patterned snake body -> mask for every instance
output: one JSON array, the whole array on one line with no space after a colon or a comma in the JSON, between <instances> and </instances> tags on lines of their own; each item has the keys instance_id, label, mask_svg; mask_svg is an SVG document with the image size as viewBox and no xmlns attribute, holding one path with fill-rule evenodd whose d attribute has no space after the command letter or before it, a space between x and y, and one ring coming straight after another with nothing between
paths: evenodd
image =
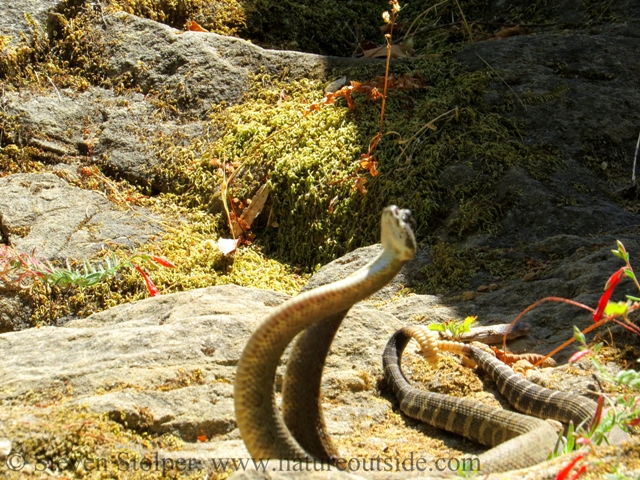
<instances>
[{"instance_id":1,"label":"patterned snake body","mask_svg":"<svg viewBox=\"0 0 640 480\"><path fill-rule=\"evenodd\" d=\"M557 441L557 430L560 426L540 419L566 423L573 422L576 427L593 419L597 406L596 402L579 395L544 388L520 377L510 368L479 346L437 340L437 335L423 326L409 326L397 331L388 342L383 355L383 366L385 377L400 402L400 409L407 415L439 428L455 433L493 448L478 456L481 472L499 472L529 467L545 460L553 450ZM495 408L470 400L416 389L409 384L401 369L402 352L412 337L418 341L426 358L433 363L438 349L447 350L469 357L496 382L499 390L516 409L527 415ZM617 444L629 437L617 425L609 434L609 440Z\"/></svg>"},{"instance_id":2,"label":"patterned snake body","mask_svg":"<svg viewBox=\"0 0 640 480\"><path fill-rule=\"evenodd\" d=\"M458 434L477 442L494 448L478 456L479 468L484 472L502 472L537 464L545 460L553 449L557 439L556 428L546 421L493 407L472 400L420 390L411 386L402 372L400 364L402 353L411 337L404 328L392 335L385 349L383 356L383 367L386 380L393 390L400 402L400 410L407 415L439 428ZM483 355L476 359L480 365L485 359ZM487 354L494 362L500 362ZM470 347L480 352L486 353L477 348Z\"/></svg>"},{"instance_id":3,"label":"patterned snake body","mask_svg":"<svg viewBox=\"0 0 640 480\"><path fill-rule=\"evenodd\" d=\"M382 219L382 236L383 252L374 260L347 278L303 293L285 302L268 315L251 337L242 354L237 367L234 396L236 419L243 440L251 456L255 458L301 459L311 457L329 459L337 453L327 433L319 401L320 381L325 358L338 327L351 306L385 286L415 254L416 246L410 213L393 206L384 209ZM393 335L384 352L383 361L385 376L400 400L402 410L408 415L482 443L494 447L478 457L482 471L505 471L529 466L544 461L556 442L556 428L546 421L484 405L477 402L418 390L412 387L402 373L400 359L410 337L405 328ZM595 410L595 403L586 398L545 389L519 378L507 367L478 347L468 346L467 354L483 369L493 376L500 390L515 407L529 413L566 422L572 420L577 424L589 419ZM292 350L283 388L283 403L284 421L277 408L274 391L275 375L282 353L295 336L305 330Z\"/></svg>"},{"instance_id":4,"label":"patterned snake body","mask_svg":"<svg viewBox=\"0 0 640 480\"><path fill-rule=\"evenodd\" d=\"M476 347L470 346L471 357L496 383L500 391L514 408L528 415L555 420L565 423L572 421L576 427L584 422L588 422L592 419L597 408L597 402L580 395L544 388L515 374L514 371L488 353Z\"/></svg>"},{"instance_id":5,"label":"patterned snake body","mask_svg":"<svg viewBox=\"0 0 640 480\"><path fill-rule=\"evenodd\" d=\"M301 294L285 302L268 315L251 337L244 349L237 367L234 396L236 419L241 435L250 454L255 458L279 458L284 459L307 458L307 454L290 433L277 409L274 392L275 373L282 354L287 346L298 333L312 325L325 319L338 316L340 320L353 304L371 295L388 283L415 254L416 246L412 228L413 222L409 211L392 206L384 209L381 224L382 253L370 263L347 278ZM314 425L300 423L301 427L314 430ZM299 383L306 384L311 380L307 374ZM327 341L327 351L335 330ZM317 431L316 436L325 435L324 431ZM323 424L315 427L323 429Z\"/></svg>"}]
</instances>

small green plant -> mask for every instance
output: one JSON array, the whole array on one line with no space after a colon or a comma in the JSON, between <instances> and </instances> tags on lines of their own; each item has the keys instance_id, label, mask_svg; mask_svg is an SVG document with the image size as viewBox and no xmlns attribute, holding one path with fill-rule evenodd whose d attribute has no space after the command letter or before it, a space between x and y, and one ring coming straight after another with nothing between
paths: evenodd
<instances>
[{"instance_id":1,"label":"small green plant","mask_svg":"<svg viewBox=\"0 0 640 480\"><path fill-rule=\"evenodd\" d=\"M593 451L594 447L608 441L608 435L615 427L624 430L640 425L640 398L637 394L640 390L640 372L633 370L622 370L614 376L609 373L598 360L595 356L604 344L600 343L589 348L583 333L576 327L574 327L574 337L581 345L581 349L569 358L569 363L574 363L587 356L591 356L591 361L600 374L600 379L619 386L625 386L628 390L628 394L612 397L600 396L594 417L588 425L580 425L576 427L571 423L568 428L566 437L560 435L559 442L564 445L558 454L572 453L583 446L588 446ZM584 455L579 455L560 471L556 478L560 480L564 480L573 467L582 459ZM604 477L608 479L627 479L631 478L617 472ZM583 464L571 478L575 479L587 470L587 466ZM604 409L605 401L610 405Z\"/></svg>"},{"instance_id":2,"label":"small green plant","mask_svg":"<svg viewBox=\"0 0 640 480\"><path fill-rule=\"evenodd\" d=\"M613 396L603 394L599 397L596 411L593 418L588 425L569 425L566 437L560 436L558 443L563 445L561 449L556 449L557 455L572 452L585 445L595 452L595 446L608 441L608 434L617 428L627 431L640 425L640 372L635 370L622 370L614 376L607 371L595 356L602 347L601 343L589 348L586 343L585 334L606 323L613 322L635 334L640 336L640 328L629 319L629 313L640 309L640 298L626 294L627 301L611 303L610 299L615 288L625 277L631 279L640 291L640 285L631 265L628 253L621 241L616 241L617 248L611 252L624 261L625 265L612 274L605 284L604 290L595 309L575 301L559 297L546 297L529 306L513 320L511 327L525 314L542 303L552 301L567 303L592 312L593 324L581 331L574 326L574 336L535 364L540 364L549 357L576 341L581 345L579 350L569 359L569 363L574 363L586 356L591 356L591 360L602 380L627 389L626 393ZM586 454L579 454L558 472L556 480L575 480L587 470L587 464L581 465L569 479L568 475ZM606 476L607 479L627 479L631 478L617 471ZM506 342L506 333L503 346Z\"/></svg>"},{"instance_id":3,"label":"small green plant","mask_svg":"<svg viewBox=\"0 0 640 480\"><path fill-rule=\"evenodd\" d=\"M54 266L47 260L40 260L35 253L35 249L29 254L18 252L14 247L6 245L0 245L0 282L6 286L14 285L20 288L29 288L35 282L62 287L73 285L81 287L87 287L95 285L113 276L122 268L134 268L140 273L151 296L155 296L160 293L147 274L137 263L146 262L152 262L167 268L175 268L174 264L162 257L138 252L125 260L120 260L113 253L105 258L105 265L99 264L95 266L84 260L82 269L72 269L67 259L66 268L58 268Z\"/></svg>"},{"instance_id":4,"label":"small green plant","mask_svg":"<svg viewBox=\"0 0 640 480\"><path fill-rule=\"evenodd\" d=\"M599 373L602 380L628 389L628 395L619 395L613 398L606 398L610 406L603 411L602 407L605 397L601 396L595 417L585 432L585 437L588 441L583 442L593 441L596 445L607 439L607 435L616 425L624 429L640 425L640 399L637 395L640 391L640 372L635 370L621 370L614 376L609 373L598 360L596 355L604 344L600 343L590 348L587 346L585 337L581 331L574 326L574 337L581 345L581 349L569 358L569 363L574 363L584 357L590 356L592 363Z\"/></svg>"},{"instance_id":5,"label":"small green plant","mask_svg":"<svg viewBox=\"0 0 640 480\"><path fill-rule=\"evenodd\" d=\"M507 335L515 323L531 310L543 303L551 301L566 303L586 310L592 313L593 324L581 331L583 335L609 322L613 322L640 337L640 328L629 319L629 314L640 309L640 298L626 294L627 302L609 302L614 290L624 277L630 278L640 291L640 284L637 279L630 263L629 255L622 242L616 241L617 248L611 252L625 261L625 265L612 274L605 284L604 292L600 298L596 309L572 300L560 297L546 297L533 303L520 313L512 322L504 337L502 350L506 351L506 343ZM547 354L545 358L535 364L540 365L543 361L565 348L576 340L576 335Z\"/></svg>"},{"instance_id":6,"label":"small green plant","mask_svg":"<svg viewBox=\"0 0 640 480\"><path fill-rule=\"evenodd\" d=\"M477 321L477 316L468 316L463 321L457 320L452 320L441 323L433 323L428 326L430 330L442 332L453 340L457 340L465 333L470 332L472 325Z\"/></svg>"}]
</instances>

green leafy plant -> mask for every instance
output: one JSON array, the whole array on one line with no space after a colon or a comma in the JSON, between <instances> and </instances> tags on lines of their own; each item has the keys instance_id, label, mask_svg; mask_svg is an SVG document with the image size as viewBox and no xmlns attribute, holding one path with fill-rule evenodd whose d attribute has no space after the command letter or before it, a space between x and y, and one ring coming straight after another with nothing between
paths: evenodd
<instances>
[{"instance_id":1,"label":"green leafy plant","mask_svg":"<svg viewBox=\"0 0 640 480\"><path fill-rule=\"evenodd\" d=\"M14 285L20 288L28 288L35 282L62 287L73 285L81 287L89 287L97 284L113 276L122 268L134 268L140 273L151 296L157 296L159 291L147 274L137 263L150 262L169 268L174 268L175 265L163 257L139 252L135 253L126 260L121 260L112 253L106 257L104 264L92 265L85 259L82 268L75 269L71 268L69 261L66 261L66 268L55 267L49 260L40 260L35 253L35 248L28 254L17 251L14 247L6 245L0 245L0 281L6 286Z\"/></svg>"},{"instance_id":2,"label":"green leafy plant","mask_svg":"<svg viewBox=\"0 0 640 480\"><path fill-rule=\"evenodd\" d=\"M527 313L541 304L550 301L567 303L591 312L594 323L581 331L583 335L609 322L613 322L640 337L640 328L629 319L629 314L640 309L640 298L627 295L627 302L610 302L611 294L624 277L631 278L640 291L640 284L637 279L630 263L629 255L622 242L616 241L617 248L611 252L625 261L625 265L612 274L605 284L604 292L600 298L596 309L572 300L560 297L546 297L534 303L521 312L512 322L504 337L502 350L506 351L506 337L513 325ZM538 365L548 358L565 348L576 340L575 335L546 355L547 356L536 363Z\"/></svg>"},{"instance_id":3,"label":"green leafy plant","mask_svg":"<svg viewBox=\"0 0 640 480\"><path fill-rule=\"evenodd\" d=\"M571 422L568 427L566 437L561 434L558 443L562 443L563 447L557 454L571 453L584 446L588 446L594 452L594 447L608 441L608 434L616 427L627 430L631 427L640 425L640 397L635 393L640 392L640 372L633 370L622 370L614 376L609 373L598 360L595 355L603 347L601 343L589 348L583 333L574 326L574 337L581 345L581 349L570 358L569 363L574 363L585 357L590 356L593 364L600 374L600 379L619 386L626 386L629 390L629 394L612 397L600 396L594 417L588 425L580 425L576 427ZM565 480L572 469L585 455L581 454L576 457L560 471L556 477L557 480ZM631 478L617 472L604 477L608 479L627 479ZM570 479L576 479L587 470L587 465L582 465ZM610 405L604 409L605 401Z\"/></svg>"},{"instance_id":4,"label":"green leafy plant","mask_svg":"<svg viewBox=\"0 0 640 480\"><path fill-rule=\"evenodd\" d=\"M602 404L605 399L604 395L599 398L599 407L594 419L586 432L586 437L598 444L605 440L608 433L617 425L624 428L640 425L640 398L633 393L640 393L640 372L635 370L621 370L614 376L607 371L597 358L597 354L604 344L600 343L590 348L587 346L585 336L574 326L574 337L581 345L581 349L569 358L569 363L574 363L584 357L590 356L592 363L599 373L601 379L615 385L626 387L630 394L607 398L610 406L603 412L607 415L602 415L603 411Z\"/></svg>"},{"instance_id":5,"label":"green leafy plant","mask_svg":"<svg viewBox=\"0 0 640 480\"><path fill-rule=\"evenodd\" d=\"M625 277L631 279L640 291L640 285L631 265L629 255L622 242L616 241L617 248L611 252L624 261L625 265L614 272L605 283L604 292L601 296L595 309L575 301L559 297L546 297L529 306L513 320L511 327L525 314L542 303L552 301L567 303L592 312L593 324L581 331L574 326L574 336L562 344L537 363L541 363L546 359L576 341L580 344L580 350L569 359L569 363L574 363L583 358L589 356L602 381L626 388L627 393L613 396L601 394L598 400L598 405L593 418L588 425L569 425L566 437L560 436L558 443L563 445L556 454L570 453L585 445L594 451L596 446L608 441L608 435L615 427L627 431L640 425L640 372L635 370L623 370L612 376L595 356L604 345L600 343L592 347L587 346L585 334L609 322L614 322L636 335L640 335L640 328L629 319L629 313L640 309L640 298L626 294L627 301L621 302L610 302L613 291ZM575 480L587 470L587 464L582 464L572 476L568 477L573 468L583 459L584 454L579 454L557 473L556 480ZM629 478L617 472L607 475L607 479L624 479ZM503 348L506 342L505 333Z\"/></svg>"},{"instance_id":6,"label":"green leafy plant","mask_svg":"<svg viewBox=\"0 0 640 480\"><path fill-rule=\"evenodd\" d=\"M453 340L457 340L465 333L470 332L472 325L476 322L477 318L476 316L469 316L462 321L456 320L452 320L440 323L433 323L428 326L430 330L442 332Z\"/></svg>"}]
</instances>

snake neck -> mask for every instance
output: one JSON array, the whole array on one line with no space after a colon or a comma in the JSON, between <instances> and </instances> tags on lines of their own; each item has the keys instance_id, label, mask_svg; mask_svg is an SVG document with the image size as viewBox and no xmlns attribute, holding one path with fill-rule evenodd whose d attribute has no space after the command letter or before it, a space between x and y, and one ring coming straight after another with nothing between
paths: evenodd
<instances>
[{"instance_id":1,"label":"snake neck","mask_svg":"<svg viewBox=\"0 0 640 480\"><path fill-rule=\"evenodd\" d=\"M234 399L237 422L244 441L253 458L303 458L308 456L289 433L276 406L273 388L276 371L282 354L287 346L299 332L328 316L347 310L354 304L366 298L387 284L400 270L406 261L398 260L396 253L386 248L378 257L350 276L340 281L325 285L292 298L275 309L262 323L251 337L242 354L237 368Z\"/></svg>"}]
</instances>

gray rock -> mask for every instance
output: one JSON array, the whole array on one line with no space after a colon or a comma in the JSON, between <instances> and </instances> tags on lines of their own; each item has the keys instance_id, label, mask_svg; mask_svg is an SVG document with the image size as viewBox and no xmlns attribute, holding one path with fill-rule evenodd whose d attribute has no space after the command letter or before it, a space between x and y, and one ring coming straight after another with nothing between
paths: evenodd
<instances>
[{"instance_id":1,"label":"gray rock","mask_svg":"<svg viewBox=\"0 0 640 480\"><path fill-rule=\"evenodd\" d=\"M38 174L18 174L0 178L0 225L4 238L22 252L31 252L35 247L38 257L53 259L85 259L96 253L107 243L115 243L132 248L148 240L150 236L162 231L149 213L140 210L139 214L117 210L103 195L71 186L64 180L53 174Z\"/></svg>"},{"instance_id":2,"label":"gray rock","mask_svg":"<svg viewBox=\"0 0 640 480\"><path fill-rule=\"evenodd\" d=\"M471 69L487 69L484 59L507 80L510 88L497 78L491 88L491 98L507 95L513 104L513 116L527 122L527 141L556 146L566 153L567 157L575 158L584 150L608 139L613 147L622 148L624 152L630 153L637 137L640 118L640 98L634 78L635 59L640 55L640 38L627 37L620 35L589 35L585 33L544 34L517 36L494 42L478 42L463 49L456 57ZM512 91L527 105L525 109L513 95Z\"/></svg>"},{"instance_id":3,"label":"gray rock","mask_svg":"<svg viewBox=\"0 0 640 480\"><path fill-rule=\"evenodd\" d=\"M0 2L0 8L3 13L0 17L0 35L10 36L14 45L20 40L20 32L30 32L30 27L25 18L25 13L29 14L35 22L40 25L46 25L49 12L60 2L56 0L4 0Z\"/></svg>"},{"instance_id":4,"label":"gray rock","mask_svg":"<svg viewBox=\"0 0 640 480\"><path fill-rule=\"evenodd\" d=\"M245 40L209 33L180 31L159 23L120 12L106 18L105 42L112 45L107 63L115 76L131 71L135 83L145 91L154 90L180 92L178 99L181 104L196 106L203 112L212 105L222 103L233 104L238 102L247 90L250 73L264 71L273 74L285 72L293 78L323 78L333 68L367 64L371 61L349 58L329 57L290 51L265 50Z\"/></svg>"},{"instance_id":5,"label":"gray rock","mask_svg":"<svg viewBox=\"0 0 640 480\"><path fill-rule=\"evenodd\" d=\"M494 246L509 246L524 242L541 241L548 237L560 235L593 235L605 232L632 228L640 222L637 216L625 210L611 200L597 193L567 204L561 189L561 185L550 185L531 178L522 168L514 167L500 180L500 194L505 201L510 197L516 199L501 222L502 232L486 242ZM584 179L591 175L586 171L579 170ZM569 173L572 168L562 169L570 177L577 172Z\"/></svg>"},{"instance_id":6,"label":"gray rock","mask_svg":"<svg viewBox=\"0 0 640 480\"><path fill-rule=\"evenodd\" d=\"M536 180L519 168L512 169L499 181L496 196L500 204L509 204L500 234L494 237L495 244L505 246L562 234L583 235L628 228L639 223L637 217L619 206L618 190L630 182L633 156L640 122L640 99L633 70L640 53L640 37L627 35L616 26L599 35L592 35L582 32L561 32L511 37L497 41L477 42L462 49L457 58L471 70L485 70L488 63L497 73L486 96L488 103L507 109L506 115L524 124L524 143L553 146L563 155L564 163L547 181Z\"/></svg>"},{"instance_id":7,"label":"gray rock","mask_svg":"<svg viewBox=\"0 0 640 480\"><path fill-rule=\"evenodd\" d=\"M60 328L45 327L0 335L2 356L0 396L3 405L18 403L30 391L49 391L63 385L71 392L70 404L87 405L94 412L105 413L134 429L159 433L172 433L192 443L201 430L210 438L220 438L236 429L233 411L233 384L236 365L249 335L268 311L288 297L276 293L228 285L162 296L116 307L83 319L72 320ZM354 410L343 407L360 404L376 392L364 379L381 377L380 355L387 338L402 324L392 316L366 307L355 307L338 333L326 366L325 397L339 402L339 406L326 404L332 427L345 436L353 431ZM24 348L39 351L39 355L24 359ZM383 418L388 405L376 414L377 419ZM367 415L372 415L371 408L367 407Z\"/></svg>"},{"instance_id":8,"label":"gray rock","mask_svg":"<svg viewBox=\"0 0 640 480\"><path fill-rule=\"evenodd\" d=\"M95 86L80 94L68 89L60 89L60 97L53 92L49 95L24 91L19 93L5 92L1 100L5 113L20 117L21 129L7 133L6 139L17 144L37 147L47 154L49 163L68 162L74 158L81 158L102 164L107 172L119 175L137 184L150 186L158 190L167 190L166 183L150 174L159 163L157 142L170 137L175 145L184 145L192 139L202 135L202 126L199 122L181 123L159 116L158 109L138 93L117 96L112 92Z\"/></svg>"}]
</instances>

